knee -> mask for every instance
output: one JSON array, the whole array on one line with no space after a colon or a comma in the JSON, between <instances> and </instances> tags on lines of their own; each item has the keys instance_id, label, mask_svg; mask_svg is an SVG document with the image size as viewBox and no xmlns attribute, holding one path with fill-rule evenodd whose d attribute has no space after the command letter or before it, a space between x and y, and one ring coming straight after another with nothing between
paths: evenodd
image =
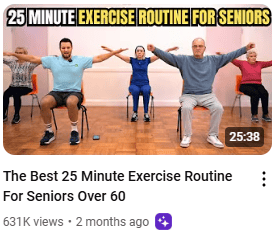
<instances>
[{"instance_id":1,"label":"knee","mask_svg":"<svg viewBox=\"0 0 273 233\"><path fill-rule=\"evenodd\" d=\"M185 104L184 102L182 105L182 112L191 112L193 110L193 106Z\"/></svg>"},{"instance_id":2,"label":"knee","mask_svg":"<svg viewBox=\"0 0 273 233\"><path fill-rule=\"evenodd\" d=\"M41 108L44 109L49 107L50 105L50 103L47 98L46 99L45 97L41 99L40 104Z\"/></svg>"},{"instance_id":3,"label":"knee","mask_svg":"<svg viewBox=\"0 0 273 233\"><path fill-rule=\"evenodd\" d=\"M50 109L54 107L55 105L56 107L56 102L54 98L54 97L48 95L44 97L43 97L40 102L40 105L42 110L46 109Z\"/></svg>"},{"instance_id":4,"label":"knee","mask_svg":"<svg viewBox=\"0 0 273 233\"><path fill-rule=\"evenodd\" d=\"M222 105L220 104L218 104L214 106L213 110L218 113L221 114L224 112L224 109Z\"/></svg>"},{"instance_id":5,"label":"knee","mask_svg":"<svg viewBox=\"0 0 273 233\"><path fill-rule=\"evenodd\" d=\"M67 108L73 108L77 107L78 101L79 101L77 97L75 96L71 96L67 99L66 104Z\"/></svg>"},{"instance_id":6,"label":"knee","mask_svg":"<svg viewBox=\"0 0 273 233\"><path fill-rule=\"evenodd\" d=\"M132 95L139 95L140 91L139 89L131 86L130 85L129 90Z\"/></svg>"},{"instance_id":7,"label":"knee","mask_svg":"<svg viewBox=\"0 0 273 233\"><path fill-rule=\"evenodd\" d=\"M267 90L265 88L263 95L264 98L268 98L269 94Z\"/></svg>"}]
</instances>

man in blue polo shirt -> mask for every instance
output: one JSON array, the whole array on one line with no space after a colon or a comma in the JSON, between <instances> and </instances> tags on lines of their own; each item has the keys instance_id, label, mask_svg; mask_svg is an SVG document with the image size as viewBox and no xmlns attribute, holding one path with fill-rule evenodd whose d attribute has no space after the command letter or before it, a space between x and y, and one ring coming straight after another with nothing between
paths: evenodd
<instances>
[{"instance_id":1,"label":"man in blue polo shirt","mask_svg":"<svg viewBox=\"0 0 273 233\"><path fill-rule=\"evenodd\" d=\"M53 75L54 82L52 91L41 100L41 115L46 127L45 133L40 142L41 145L49 145L55 138L52 128L51 117L51 109L63 105L67 106L69 118L71 122L71 130L70 145L77 145L80 141L77 127L78 119L78 110L82 102L83 98L81 91L81 85L84 69L91 68L93 63L102 62L110 57L127 49L121 49L104 54L92 57L72 56L72 44L71 40L67 38L63 38L59 43L59 47L61 52L61 56L53 56L41 57L11 53L5 53L5 55L15 56L19 59L43 65L43 67L51 70Z\"/></svg>"}]
</instances>

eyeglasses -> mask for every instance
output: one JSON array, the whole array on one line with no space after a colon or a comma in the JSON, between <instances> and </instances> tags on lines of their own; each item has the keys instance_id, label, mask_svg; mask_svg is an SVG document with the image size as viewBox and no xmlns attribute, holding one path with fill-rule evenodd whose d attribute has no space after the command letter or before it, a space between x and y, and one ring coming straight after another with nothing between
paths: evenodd
<instances>
[{"instance_id":1,"label":"eyeglasses","mask_svg":"<svg viewBox=\"0 0 273 233\"><path fill-rule=\"evenodd\" d=\"M201 48L201 49L205 47L204 45L194 45L192 46L195 50L197 48Z\"/></svg>"}]
</instances>

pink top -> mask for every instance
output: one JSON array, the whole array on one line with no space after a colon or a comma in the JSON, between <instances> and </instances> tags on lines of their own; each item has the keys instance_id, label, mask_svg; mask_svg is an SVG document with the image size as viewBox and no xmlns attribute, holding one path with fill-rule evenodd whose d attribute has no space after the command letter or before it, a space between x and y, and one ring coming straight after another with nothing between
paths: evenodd
<instances>
[{"instance_id":1,"label":"pink top","mask_svg":"<svg viewBox=\"0 0 273 233\"><path fill-rule=\"evenodd\" d=\"M245 84L249 83L254 84L261 84L261 69L264 68L271 66L272 66L272 60L270 61L265 62L263 61L256 61L256 63L255 64L251 64L247 61L244 61L235 59L231 62L236 66L239 67L242 73L242 79L241 84Z\"/></svg>"}]
</instances>

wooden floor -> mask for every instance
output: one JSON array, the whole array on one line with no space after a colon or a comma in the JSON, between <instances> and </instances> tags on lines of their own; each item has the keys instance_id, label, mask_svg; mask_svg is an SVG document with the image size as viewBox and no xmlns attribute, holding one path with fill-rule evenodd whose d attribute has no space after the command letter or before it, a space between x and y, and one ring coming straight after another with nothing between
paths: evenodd
<instances>
[{"instance_id":1,"label":"wooden floor","mask_svg":"<svg viewBox=\"0 0 273 233\"><path fill-rule=\"evenodd\" d=\"M44 146L40 146L39 142L44 132L44 125L40 116L39 107L35 108L32 121L30 115L30 107L22 107L21 114L21 123L12 126L11 121L13 117L13 107L10 107L8 121L3 123L3 144L6 151L11 154L22 155L47 154L45 155L66 154L99 155L195 155L203 154L201 155L227 155L250 154L261 155L266 153L270 150L272 142L272 124L266 122L252 123L250 120L250 108L243 108L243 116L240 120L238 108L234 110L234 114L232 115L229 107L225 107L220 129L220 133L219 138L224 144L225 140L225 127L263 127L265 134L265 142L263 147L238 148L225 146L225 148L221 149L216 148L206 141L209 125L210 116L208 111L194 111L193 118L193 132L191 145L187 148L182 148L179 146L180 142L178 133L176 132L177 122L177 107L155 107L155 118L148 123L143 122L143 108L140 109L138 122L131 122L126 117L126 107L87 107L88 117L90 127L90 131L88 132L85 124L84 131L84 137L79 145L73 146L69 145L70 131L70 124L66 109L61 109L55 110L56 117L58 126L58 130L55 134L56 138L50 145ZM93 135L100 135L100 140L93 140ZM81 122L81 114L79 114L79 122Z\"/></svg>"}]
</instances>

